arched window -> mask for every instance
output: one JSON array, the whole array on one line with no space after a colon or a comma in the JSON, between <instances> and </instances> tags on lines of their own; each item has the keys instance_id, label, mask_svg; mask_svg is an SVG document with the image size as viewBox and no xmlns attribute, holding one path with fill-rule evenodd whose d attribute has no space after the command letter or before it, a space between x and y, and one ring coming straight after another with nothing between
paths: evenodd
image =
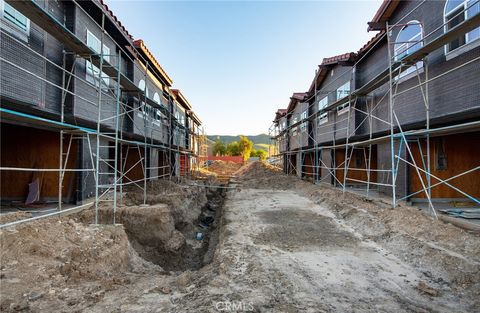
<instances>
[{"instance_id":1,"label":"arched window","mask_svg":"<svg viewBox=\"0 0 480 313\"><path fill-rule=\"evenodd\" d=\"M395 42L394 55L396 60L400 60L407 55L411 54L419 49L423 46L423 32L421 24L417 21L410 21L400 30L398 34Z\"/></svg>"},{"instance_id":2,"label":"arched window","mask_svg":"<svg viewBox=\"0 0 480 313\"><path fill-rule=\"evenodd\" d=\"M418 50L423 46L423 30L422 26L419 21L412 20L408 22L399 32L397 35L394 47L394 57L397 62L406 56L409 55ZM395 79L402 78L410 74L423 67L423 61L418 61L416 64L402 71Z\"/></svg>"},{"instance_id":3,"label":"arched window","mask_svg":"<svg viewBox=\"0 0 480 313\"><path fill-rule=\"evenodd\" d=\"M447 0L445 6L444 14L445 24L445 30L447 31L453 28L468 19L475 15L480 13L480 2L477 0ZM462 46L480 38L480 27L479 27L463 35L449 43L446 47L446 51L447 53L456 49Z\"/></svg>"},{"instance_id":4,"label":"arched window","mask_svg":"<svg viewBox=\"0 0 480 313\"><path fill-rule=\"evenodd\" d=\"M149 91L144 80L142 80L144 79L140 80L138 86L140 90L144 91L146 96L148 97L149 95Z\"/></svg>"},{"instance_id":5,"label":"arched window","mask_svg":"<svg viewBox=\"0 0 480 313\"><path fill-rule=\"evenodd\" d=\"M145 90L145 85L146 85L144 80L140 80L138 84L139 89L143 91Z\"/></svg>"},{"instance_id":6,"label":"arched window","mask_svg":"<svg viewBox=\"0 0 480 313\"><path fill-rule=\"evenodd\" d=\"M160 99L160 97L158 93L156 91L153 97L153 101L160 105L161 104Z\"/></svg>"}]
</instances>

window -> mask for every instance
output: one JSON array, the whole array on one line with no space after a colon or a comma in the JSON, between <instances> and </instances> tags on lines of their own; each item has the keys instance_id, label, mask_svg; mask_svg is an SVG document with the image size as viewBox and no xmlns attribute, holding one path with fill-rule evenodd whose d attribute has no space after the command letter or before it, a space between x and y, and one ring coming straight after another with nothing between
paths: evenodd
<instances>
[{"instance_id":1,"label":"window","mask_svg":"<svg viewBox=\"0 0 480 313\"><path fill-rule=\"evenodd\" d=\"M27 32L29 31L29 27L30 21L23 15L9 4L4 1L2 1L3 7L3 17L10 22L23 31Z\"/></svg>"},{"instance_id":2,"label":"window","mask_svg":"<svg viewBox=\"0 0 480 313\"><path fill-rule=\"evenodd\" d=\"M300 120L303 121L307 119L308 115L308 110L306 110L302 112L300 116ZM300 131L302 132L306 132L307 126L307 122L305 121L300 124Z\"/></svg>"},{"instance_id":3,"label":"window","mask_svg":"<svg viewBox=\"0 0 480 313\"><path fill-rule=\"evenodd\" d=\"M410 21L400 30L396 38L396 42L394 48L394 56L395 60L400 60L404 57L420 49L423 45L423 39L422 28L421 24L417 21Z\"/></svg>"},{"instance_id":4,"label":"window","mask_svg":"<svg viewBox=\"0 0 480 313\"><path fill-rule=\"evenodd\" d=\"M445 5L445 10L444 14L446 26L445 27L446 31L453 28L461 23L466 20L472 17L480 12L480 2L477 0L448 0ZM471 42L480 38L480 27L475 29L456 39L449 43L446 47L446 53L450 52Z\"/></svg>"},{"instance_id":5,"label":"window","mask_svg":"<svg viewBox=\"0 0 480 313\"><path fill-rule=\"evenodd\" d=\"M291 132L292 130L292 135L295 136L297 135L297 126L293 126ZM294 117L296 118L293 118L292 123L292 125L296 124L298 121L298 117Z\"/></svg>"},{"instance_id":6,"label":"window","mask_svg":"<svg viewBox=\"0 0 480 313\"><path fill-rule=\"evenodd\" d=\"M350 93L350 81L340 87L336 90L337 100L341 99L349 95Z\"/></svg>"},{"instance_id":7,"label":"window","mask_svg":"<svg viewBox=\"0 0 480 313\"><path fill-rule=\"evenodd\" d=\"M153 101L158 104L160 105L161 103L160 101L160 97L158 93L156 91L153 97Z\"/></svg>"},{"instance_id":8,"label":"window","mask_svg":"<svg viewBox=\"0 0 480 313\"><path fill-rule=\"evenodd\" d=\"M87 31L87 46L93 50L95 52L99 54L102 54L101 43L100 39L99 39L88 30ZM104 44L103 47L103 55L104 59L108 62L110 62L110 48L108 47Z\"/></svg>"},{"instance_id":9,"label":"window","mask_svg":"<svg viewBox=\"0 0 480 313\"><path fill-rule=\"evenodd\" d=\"M340 87L336 90L337 100L347 97L350 93L350 81ZM338 114L342 114L346 112L348 112L349 104L349 102L347 102L337 107L337 110Z\"/></svg>"},{"instance_id":10,"label":"window","mask_svg":"<svg viewBox=\"0 0 480 313\"><path fill-rule=\"evenodd\" d=\"M417 21L409 21L399 32L396 38L396 42L394 48L394 58L396 62L416 51L423 46L423 32L421 24ZM396 79L404 77L412 73L417 69L423 68L423 61L419 61L414 65L401 72L399 76L396 77Z\"/></svg>"},{"instance_id":11,"label":"window","mask_svg":"<svg viewBox=\"0 0 480 313\"><path fill-rule=\"evenodd\" d=\"M326 96L319 101L318 106L318 111L320 112L320 116L319 114L317 122L317 127L324 123L328 122L328 113L323 111L326 107L328 104L328 96Z\"/></svg>"},{"instance_id":12,"label":"window","mask_svg":"<svg viewBox=\"0 0 480 313\"><path fill-rule=\"evenodd\" d=\"M98 78L100 71L100 69L87 60L86 63L86 80L91 83L98 87L99 86L98 82ZM97 53L101 54L101 44L100 40L96 37L89 31L87 29L87 46L89 47ZM104 83L102 86L102 89L107 89L110 84L110 78L106 74L102 72L102 79ZM104 56L103 57L105 61L110 62L110 50L107 46L103 45L103 52Z\"/></svg>"},{"instance_id":13,"label":"window","mask_svg":"<svg viewBox=\"0 0 480 313\"><path fill-rule=\"evenodd\" d=\"M139 81L138 85L139 89L145 92L145 96L148 97L149 97L149 90L147 86L146 88L146 84L144 80L143 79Z\"/></svg>"},{"instance_id":14,"label":"window","mask_svg":"<svg viewBox=\"0 0 480 313\"><path fill-rule=\"evenodd\" d=\"M0 17L1 19L0 24L0 28L4 29L17 38L26 42L28 42L29 37L30 24L30 20L23 15L9 4L4 1L5 0L0 0Z\"/></svg>"}]
</instances>

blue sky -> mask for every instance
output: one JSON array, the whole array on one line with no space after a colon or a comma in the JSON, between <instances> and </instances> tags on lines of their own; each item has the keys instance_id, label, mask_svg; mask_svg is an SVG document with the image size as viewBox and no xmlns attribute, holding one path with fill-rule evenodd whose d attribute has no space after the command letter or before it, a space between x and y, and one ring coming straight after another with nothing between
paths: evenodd
<instances>
[{"instance_id":1,"label":"blue sky","mask_svg":"<svg viewBox=\"0 0 480 313\"><path fill-rule=\"evenodd\" d=\"M277 108L286 108L291 93L308 90L316 68L323 58L357 50L376 33L366 31L368 22L381 4L381 0L361 1L312 1L308 2L292 1L250 1L246 2L228 1L130 1L106 0L109 6L135 39L143 39L149 49L174 81L174 87L181 89L203 122L207 133L213 135L253 135L267 132Z\"/></svg>"}]
</instances>

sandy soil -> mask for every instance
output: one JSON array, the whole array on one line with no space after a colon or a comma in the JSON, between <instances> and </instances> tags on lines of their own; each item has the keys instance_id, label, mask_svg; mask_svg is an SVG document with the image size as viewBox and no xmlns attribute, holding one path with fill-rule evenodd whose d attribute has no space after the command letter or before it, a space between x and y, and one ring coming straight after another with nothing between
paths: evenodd
<instances>
[{"instance_id":1,"label":"sandy soil","mask_svg":"<svg viewBox=\"0 0 480 313\"><path fill-rule=\"evenodd\" d=\"M239 170L242 166L242 164L240 164L233 162L228 161L214 160L213 163L206 168L209 171L216 174L218 176L230 176L232 175Z\"/></svg>"},{"instance_id":2,"label":"sandy soil","mask_svg":"<svg viewBox=\"0 0 480 313\"><path fill-rule=\"evenodd\" d=\"M128 206L118 212L123 226L92 227L83 220L91 218L88 211L80 216L41 221L1 231L1 311L10 312L346 312L480 312L480 237L430 217L413 208L402 206L393 210L381 202L375 202L331 188L316 186L282 174L274 168L254 162L236 172L240 176L238 188L228 190L226 196L217 190L197 188L192 189L169 182L160 183L149 197L150 207L139 206L139 197L132 192L127 199ZM206 213L215 216L215 222L206 232L208 237L203 244L192 239L200 216ZM108 207L101 216L109 219ZM194 255L190 262L181 261Z\"/></svg>"}]
</instances>

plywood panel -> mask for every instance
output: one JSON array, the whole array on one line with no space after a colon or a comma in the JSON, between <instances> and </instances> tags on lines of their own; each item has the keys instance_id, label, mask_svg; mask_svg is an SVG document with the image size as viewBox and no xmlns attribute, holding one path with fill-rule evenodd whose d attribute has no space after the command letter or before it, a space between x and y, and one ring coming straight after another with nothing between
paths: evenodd
<instances>
[{"instance_id":1,"label":"plywood panel","mask_svg":"<svg viewBox=\"0 0 480 313\"><path fill-rule=\"evenodd\" d=\"M431 158L430 166L432 174L442 179L446 179L456 175L480 165L480 132L472 133L458 134L440 137L431 138L430 152ZM471 173L449 181L449 183L460 189L470 195L479 198L480 196L480 171L476 171ZM443 184L432 188L432 198L463 198L464 196L460 193ZM410 184L410 193L420 190L422 187L420 179L414 168L409 166ZM420 150L417 143L409 143L417 165L423 168ZM437 160L440 144L446 157L446 168L442 169L437 166ZM421 150L426 156L426 140L421 140ZM413 196L416 198L427 198L423 192ZM422 178L426 185L426 179L425 174L421 174ZM432 185L439 181L433 178L431 179Z\"/></svg>"},{"instance_id":2,"label":"plywood panel","mask_svg":"<svg viewBox=\"0 0 480 313\"><path fill-rule=\"evenodd\" d=\"M304 155L303 164L303 173L304 177L313 178L314 176L315 171L314 164L314 154L313 152L311 153L307 153Z\"/></svg>"},{"instance_id":3,"label":"plywood panel","mask_svg":"<svg viewBox=\"0 0 480 313\"><path fill-rule=\"evenodd\" d=\"M123 157L122 158L122 164L124 165L123 172L127 174L125 174L124 183L129 183L127 182L142 180L144 177L143 164L145 164L145 160L139 162L144 156L144 149L133 146L129 147L130 148L124 147L122 150Z\"/></svg>"},{"instance_id":4,"label":"plywood panel","mask_svg":"<svg viewBox=\"0 0 480 313\"><path fill-rule=\"evenodd\" d=\"M59 141L60 143L59 133L5 123L1 123L1 145L0 162L2 167L45 168L59 168ZM40 196L41 200L54 199L58 198L58 172L35 172L1 171L1 192L0 197L3 199L25 200L28 193L28 185L37 177L41 178L41 187ZM70 191L74 188L75 181L73 172L66 172L63 184L63 196L66 197L72 193ZM78 142L73 139L68 161L67 168L74 168L77 161L78 151ZM64 151L67 151L68 143L69 139L64 139ZM65 199L68 201L73 199Z\"/></svg>"},{"instance_id":5,"label":"plywood panel","mask_svg":"<svg viewBox=\"0 0 480 313\"><path fill-rule=\"evenodd\" d=\"M360 184L360 182L348 180L348 178L362 181L367 182L368 178L366 169L369 167L367 165L369 153L369 147L364 148L358 149L357 148L352 151L350 148L348 151L349 157L351 153L351 159L348 165L347 178L347 184ZM335 175L338 180L343 183L344 178L345 158L345 149L337 149L335 154L336 166L337 168L335 172ZM375 145L372 145L372 149L370 167L371 170L377 170L377 150ZM370 182L377 182L377 172L373 171L370 171Z\"/></svg>"},{"instance_id":6,"label":"plywood panel","mask_svg":"<svg viewBox=\"0 0 480 313\"><path fill-rule=\"evenodd\" d=\"M159 176L164 177L168 176L170 171L167 152L163 151L159 151L158 164L159 168L158 170Z\"/></svg>"}]
</instances>

